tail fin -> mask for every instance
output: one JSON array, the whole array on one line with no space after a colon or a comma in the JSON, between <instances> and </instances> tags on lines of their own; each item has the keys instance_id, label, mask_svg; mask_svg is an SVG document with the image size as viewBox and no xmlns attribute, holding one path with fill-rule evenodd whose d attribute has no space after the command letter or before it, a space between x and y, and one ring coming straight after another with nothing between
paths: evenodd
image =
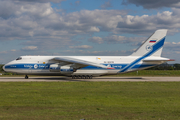
<instances>
[{"instance_id":1,"label":"tail fin","mask_svg":"<svg viewBox=\"0 0 180 120\"><path fill-rule=\"evenodd\" d=\"M161 29L156 31L155 30L154 34L152 34L139 48L131 55L134 56L143 56L147 54L154 56L160 57L161 55L164 43L167 32L167 29Z\"/></svg>"}]
</instances>

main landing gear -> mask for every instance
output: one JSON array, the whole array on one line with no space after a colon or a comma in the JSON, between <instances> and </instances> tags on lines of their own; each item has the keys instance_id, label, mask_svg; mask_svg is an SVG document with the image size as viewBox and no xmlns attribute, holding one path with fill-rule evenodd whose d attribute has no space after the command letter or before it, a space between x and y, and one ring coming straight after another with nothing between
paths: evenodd
<instances>
[{"instance_id":1,"label":"main landing gear","mask_svg":"<svg viewBox=\"0 0 180 120\"><path fill-rule=\"evenodd\" d=\"M72 75L72 79L92 79L93 78L92 75Z\"/></svg>"},{"instance_id":2,"label":"main landing gear","mask_svg":"<svg viewBox=\"0 0 180 120\"><path fill-rule=\"evenodd\" d=\"M29 76L25 75L25 79L28 79L28 77Z\"/></svg>"}]
</instances>

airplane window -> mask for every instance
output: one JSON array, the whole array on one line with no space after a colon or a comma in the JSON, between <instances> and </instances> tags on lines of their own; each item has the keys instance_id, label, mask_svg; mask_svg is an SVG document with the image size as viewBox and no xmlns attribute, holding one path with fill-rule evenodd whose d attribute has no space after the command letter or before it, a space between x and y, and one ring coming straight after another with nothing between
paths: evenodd
<instances>
[{"instance_id":1,"label":"airplane window","mask_svg":"<svg viewBox=\"0 0 180 120\"><path fill-rule=\"evenodd\" d=\"M23 57L19 57L15 60L21 60L22 58Z\"/></svg>"}]
</instances>

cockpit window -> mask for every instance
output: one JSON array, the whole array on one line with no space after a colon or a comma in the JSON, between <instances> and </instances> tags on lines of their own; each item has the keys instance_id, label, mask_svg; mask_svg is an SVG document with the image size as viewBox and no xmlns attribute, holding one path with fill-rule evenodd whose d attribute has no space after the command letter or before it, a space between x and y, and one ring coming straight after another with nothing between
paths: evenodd
<instances>
[{"instance_id":1,"label":"cockpit window","mask_svg":"<svg viewBox=\"0 0 180 120\"><path fill-rule=\"evenodd\" d=\"M21 60L22 58L23 57L19 57L15 60Z\"/></svg>"}]
</instances>

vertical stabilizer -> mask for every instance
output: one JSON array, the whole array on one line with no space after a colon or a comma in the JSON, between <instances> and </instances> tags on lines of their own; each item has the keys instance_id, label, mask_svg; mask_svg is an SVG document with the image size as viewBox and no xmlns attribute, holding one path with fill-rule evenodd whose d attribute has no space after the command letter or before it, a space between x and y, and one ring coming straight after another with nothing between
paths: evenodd
<instances>
[{"instance_id":1,"label":"vertical stabilizer","mask_svg":"<svg viewBox=\"0 0 180 120\"><path fill-rule=\"evenodd\" d=\"M167 32L167 29L162 29L155 31L140 47L131 55L134 56L143 56L149 53L151 53L151 56L155 56L159 57L161 56L162 50L164 43Z\"/></svg>"}]
</instances>

